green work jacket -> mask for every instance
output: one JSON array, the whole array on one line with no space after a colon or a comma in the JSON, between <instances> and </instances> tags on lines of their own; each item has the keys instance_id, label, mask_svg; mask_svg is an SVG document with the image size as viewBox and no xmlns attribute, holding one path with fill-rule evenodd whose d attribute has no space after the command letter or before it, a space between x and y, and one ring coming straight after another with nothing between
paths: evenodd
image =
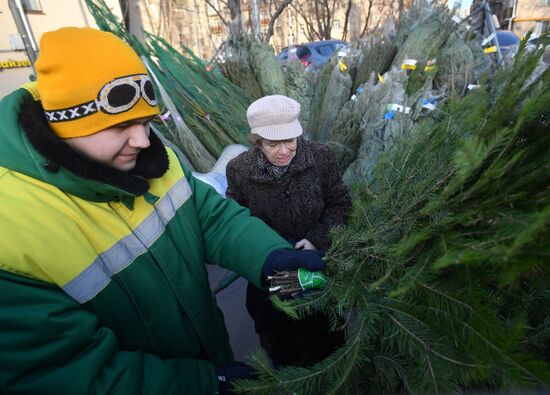
<instances>
[{"instance_id":1,"label":"green work jacket","mask_svg":"<svg viewBox=\"0 0 550 395\"><path fill-rule=\"evenodd\" d=\"M182 166L173 152L168 150L169 168L160 178L147 179L149 190L139 197L111 185L83 178L64 168L48 171L46 160L33 146L18 122L19 111L25 102L37 99L31 86L16 91L0 101L0 275L0 392L28 394L215 394L219 390L214 367L231 361L232 356L223 319L209 288L205 262L218 264L235 271L256 284L261 283L261 269L267 255L276 248L290 248L285 241L263 223L233 201L223 199L210 187L194 178Z\"/></svg>"}]
</instances>

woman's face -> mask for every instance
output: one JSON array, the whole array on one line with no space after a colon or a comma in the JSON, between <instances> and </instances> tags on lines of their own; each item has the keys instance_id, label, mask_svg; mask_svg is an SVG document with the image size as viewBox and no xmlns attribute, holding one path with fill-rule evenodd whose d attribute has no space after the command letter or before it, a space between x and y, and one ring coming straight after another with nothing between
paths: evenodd
<instances>
[{"instance_id":1,"label":"woman's face","mask_svg":"<svg viewBox=\"0 0 550 395\"><path fill-rule=\"evenodd\" d=\"M269 161L271 163L276 166L285 166L289 164L296 155L297 143L297 137L292 139L275 141L263 139L260 144L260 148L263 153Z\"/></svg>"}]
</instances>

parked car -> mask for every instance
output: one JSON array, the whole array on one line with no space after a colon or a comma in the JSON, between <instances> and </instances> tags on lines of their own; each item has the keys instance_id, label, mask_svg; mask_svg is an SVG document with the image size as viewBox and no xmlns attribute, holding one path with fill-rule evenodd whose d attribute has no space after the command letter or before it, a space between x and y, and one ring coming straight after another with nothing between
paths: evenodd
<instances>
[{"instance_id":1,"label":"parked car","mask_svg":"<svg viewBox=\"0 0 550 395\"><path fill-rule=\"evenodd\" d=\"M318 68L325 64L334 52L345 49L348 46L346 42L339 40L327 40L323 41L319 41L306 43L291 47L290 51L296 50L296 52L290 52L288 47L283 48L277 57L283 66L288 62L289 58L295 55L298 60L305 66L313 65Z\"/></svg>"},{"instance_id":2,"label":"parked car","mask_svg":"<svg viewBox=\"0 0 550 395\"><path fill-rule=\"evenodd\" d=\"M508 58L513 57L517 52L518 47L519 49L520 38L517 34L512 31L506 30L497 30L496 33L496 39L498 42L503 58Z\"/></svg>"}]
</instances>

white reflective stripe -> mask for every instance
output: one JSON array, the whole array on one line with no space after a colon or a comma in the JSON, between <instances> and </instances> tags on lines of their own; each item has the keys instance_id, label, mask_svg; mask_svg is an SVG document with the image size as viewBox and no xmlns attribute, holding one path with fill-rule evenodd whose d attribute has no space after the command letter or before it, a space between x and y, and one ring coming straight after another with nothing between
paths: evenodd
<instances>
[{"instance_id":1,"label":"white reflective stripe","mask_svg":"<svg viewBox=\"0 0 550 395\"><path fill-rule=\"evenodd\" d=\"M63 290L77 302L84 303L96 296L111 281L111 277L130 265L137 257L145 252L161 235L165 230L165 226L175 215L177 210L188 200L192 193L190 185L184 176L171 188L163 198L158 201L153 211L134 229L133 233L120 240L106 251L102 253L84 270L77 276L63 287Z\"/></svg>"}]
</instances>

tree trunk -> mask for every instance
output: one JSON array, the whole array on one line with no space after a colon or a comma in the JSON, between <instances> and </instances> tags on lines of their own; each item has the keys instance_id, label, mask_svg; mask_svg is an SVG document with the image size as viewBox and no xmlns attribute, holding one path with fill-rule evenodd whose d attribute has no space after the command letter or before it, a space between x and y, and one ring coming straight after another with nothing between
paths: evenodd
<instances>
[{"instance_id":1,"label":"tree trunk","mask_svg":"<svg viewBox=\"0 0 550 395\"><path fill-rule=\"evenodd\" d=\"M126 28L131 36L134 36L138 40L143 43L144 41L144 32L139 0L119 0L119 2L123 15Z\"/></svg>"},{"instance_id":2,"label":"tree trunk","mask_svg":"<svg viewBox=\"0 0 550 395\"><path fill-rule=\"evenodd\" d=\"M361 31L360 26L361 22L360 17L361 19L359 8L354 2L350 11L349 22L349 32L350 32L349 36L351 42L356 41L361 37Z\"/></svg>"},{"instance_id":3,"label":"tree trunk","mask_svg":"<svg viewBox=\"0 0 550 395\"><path fill-rule=\"evenodd\" d=\"M228 0L228 5L230 10L230 14L231 20L229 23L230 36L233 38L237 38L242 36L242 18L241 5L240 0Z\"/></svg>"},{"instance_id":4,"label":"tree trunk","mask_svg":"<svg viewBox=\"0 0 550 395\"><path fill-rule=\"evenodd\" d=\"M254 37L257 41L261 41L260 15L260 8L258 0L251 0L251 20L252 32Z\"/></svg>"}]
</instances>

